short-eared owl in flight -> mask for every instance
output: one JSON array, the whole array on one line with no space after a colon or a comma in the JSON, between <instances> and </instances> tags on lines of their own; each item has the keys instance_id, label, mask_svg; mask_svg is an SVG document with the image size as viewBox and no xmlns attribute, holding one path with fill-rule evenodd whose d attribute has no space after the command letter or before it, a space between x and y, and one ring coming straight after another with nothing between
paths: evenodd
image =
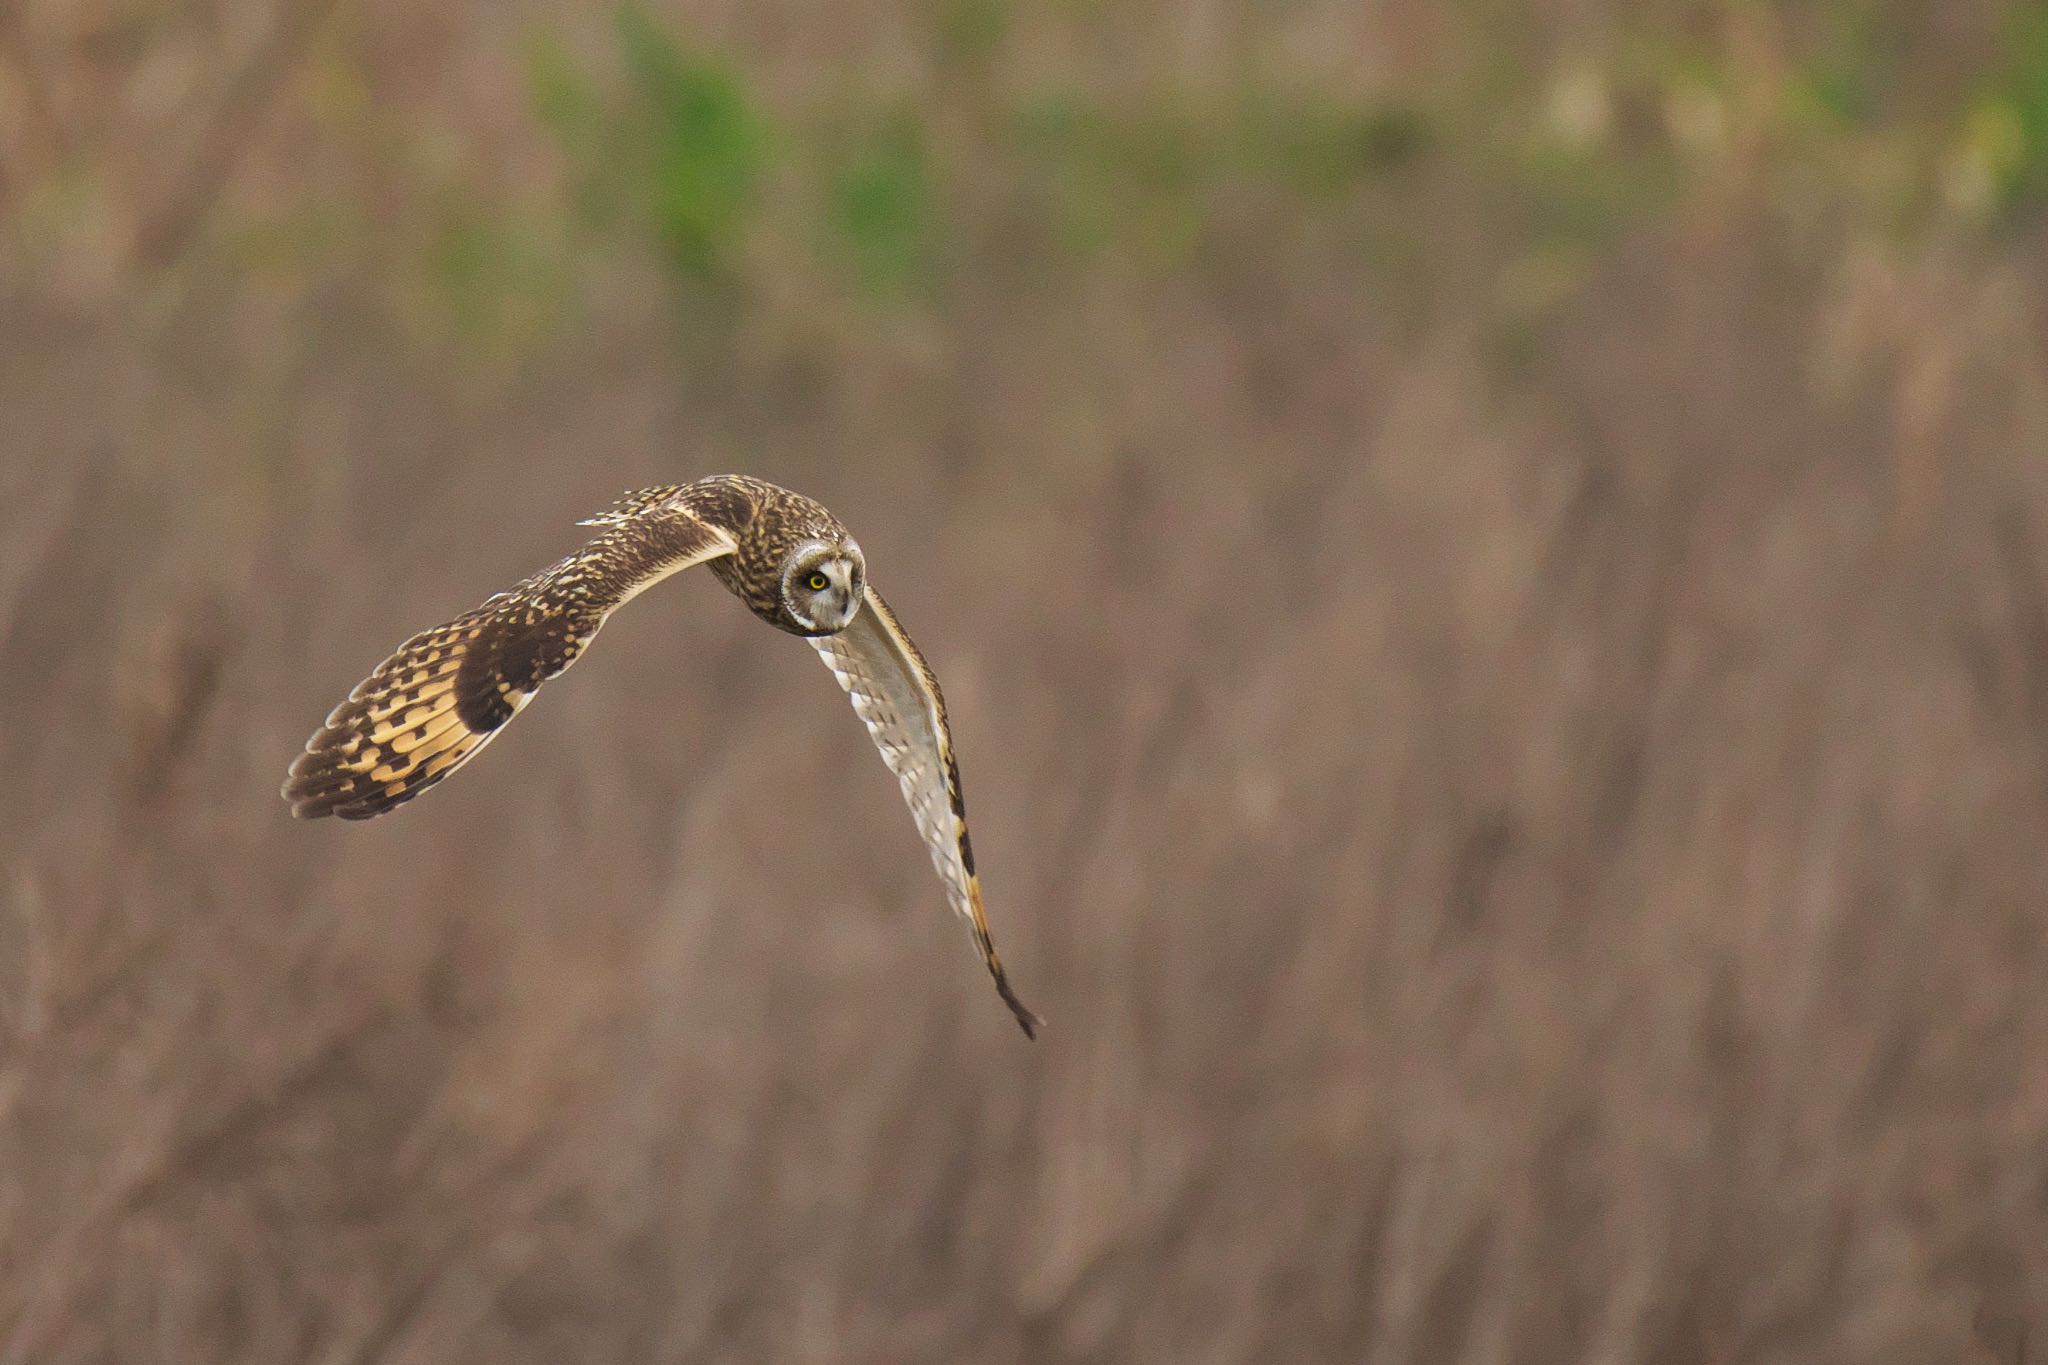
<instances>
[{"instance_id":1,"label":"short-eared owl in flight","mask_svg":"<svg viewBox=\"0 0 2048 1365\"><path fill-rule=\"evenodd\" d=\"M282 793L298 817L371 818L407 802L466 763L520 711L543 683L572 665L613 610L680 569L703 562L755 614L783 631L807 638L829 666L897 779L954 910L962 917L1002 997L1029 1037L1041 1021L1013 993L987 928L942 694L929 667L881 596L868 583L861 547L831 513L809 498L748 476L718 476L629 494L609 511L582 523L603 528L584 548L448 623L410 638L333 710L291 767Z\"/></svg>"}]
</instances>

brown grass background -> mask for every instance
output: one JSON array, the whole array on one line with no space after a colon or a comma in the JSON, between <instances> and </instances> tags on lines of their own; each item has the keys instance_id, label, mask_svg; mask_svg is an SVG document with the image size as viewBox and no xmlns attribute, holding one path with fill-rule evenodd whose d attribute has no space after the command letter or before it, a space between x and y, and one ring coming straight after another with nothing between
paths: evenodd
<instances>
[{"instance_id":1,"label":"brown grass background","mask_svg":"<svg viewBox=\"0 0 2048 1365\"><path fill-rule=\"evenodd\" d=\"M1018 8L991 47L950 50L945 6L675 1L654 13L797 129L859 102L918 112L941 175L945 270L910 301L869 300L811 248L802 193L774 174L723 284L680 283L629 227L574 227L572 166L531 110L521 56L538 33L607 72L610 14L555 0L11 0L0 12L0 1361L730 1361L2017 1362L2048 1357L2048 272L2037 218L1894 212L1870 180L1967 124L1958 93L2005 53L1998 5L1876 6L1903 53L1874 130L1805 149L1751 92L1832 41L1806 6L1141 3ZM947 685L998 942L1048 1030L1025 1044L951 923L891 783L824 669L696 577L647 598L460 780L384 822L295 824L275 790L303 736L386 648L560 555L620 489L732 468L800 487L840 512ZM1441 122L1418 166L1320 196L1225 173L1157 233L1142 199L1092 248L1061 246L994 110L1054 85L1120 109L1186 108L1254 76L1277 90L1417 103ZM1643 33L1676 35L1727 61L1709 118L1614 100L1612 174L1669 181L1655 203L1557 248L1529 190L1480 146L1520 116L1457 75L1499 67L1538 112L1618 71ZM514 278L467 327L422 267L449 206L534 228L546 291Z\"/></svg>"}]
</instances>

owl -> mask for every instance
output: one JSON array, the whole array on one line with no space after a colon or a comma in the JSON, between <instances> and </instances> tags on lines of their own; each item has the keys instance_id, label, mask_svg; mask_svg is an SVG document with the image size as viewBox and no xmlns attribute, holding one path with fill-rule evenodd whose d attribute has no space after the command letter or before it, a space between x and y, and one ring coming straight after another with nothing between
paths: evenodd
<instances>
[{"instance_id":1,"label":"owl","mask_svg":"<svg viewBox=\"0 0 2048 1365\"><path fill-rule=\"evenodd\" d=\"M884 599L869 583L862 548L829 510L805 496L751 477L728 474L629 494L608 511L578 524L602 528L585 547L459 617L407 640L327 716L290 768L282 793L295 816L368 819L401 806L466 764L524 708L541 685L573 664L614 609L681 569L702 563L760 619L813 645L844 689L901 789L954 911L962 918L999 994L1029 1038L1043 1022L1014 993L989 935L943 698L936 677Z\"/></svg>"}]
</instances>

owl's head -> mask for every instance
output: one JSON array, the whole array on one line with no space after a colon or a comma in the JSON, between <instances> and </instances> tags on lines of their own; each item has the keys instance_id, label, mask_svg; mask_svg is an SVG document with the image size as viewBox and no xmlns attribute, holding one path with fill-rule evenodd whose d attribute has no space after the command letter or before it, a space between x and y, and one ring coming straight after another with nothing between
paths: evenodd
<instances>
[{"instance_id":1,"label":"owl's head","mask_svg":"<svg viewBox=\"0 0 2048 1365\"><path fill-rule=\"evenodd\" d=\"M849 536L833 540L810 539L795 546L784 559L780 583L780 605L784 628L806 636L833 634L843 629L853 620L863 600L865 565L861 549Z\"/></svg>"}]
</instances>

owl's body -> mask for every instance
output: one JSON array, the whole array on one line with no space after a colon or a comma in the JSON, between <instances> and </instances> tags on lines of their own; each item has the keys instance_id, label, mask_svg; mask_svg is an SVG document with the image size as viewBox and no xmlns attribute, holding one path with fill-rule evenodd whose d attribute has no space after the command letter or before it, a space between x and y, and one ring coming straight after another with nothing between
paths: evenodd
<instances>
[{"instance_id":1,"label":"owl's body","mask_svg":"<svg viewBox=\"0 0 2048 1365\"><path fill-rule=\"evenodd\" d=\"M751 477L727 475L633 493L584 524L603 528L587 546L451 622L410 638L335 708L292 766L282 793L298 817L371 818L409 801L468 761L525 706L539 686L573 664L611 612L674 572L702 562L757 616L787 633L809 638L837 677L900 784L954 908L961 914L1002 995L1028 1036L1040 1021L1014 996L988 935L942 695L928 666L887 606L868 584L860 546L828 510L807 497Z\"/></svg>"}]
</instances>

